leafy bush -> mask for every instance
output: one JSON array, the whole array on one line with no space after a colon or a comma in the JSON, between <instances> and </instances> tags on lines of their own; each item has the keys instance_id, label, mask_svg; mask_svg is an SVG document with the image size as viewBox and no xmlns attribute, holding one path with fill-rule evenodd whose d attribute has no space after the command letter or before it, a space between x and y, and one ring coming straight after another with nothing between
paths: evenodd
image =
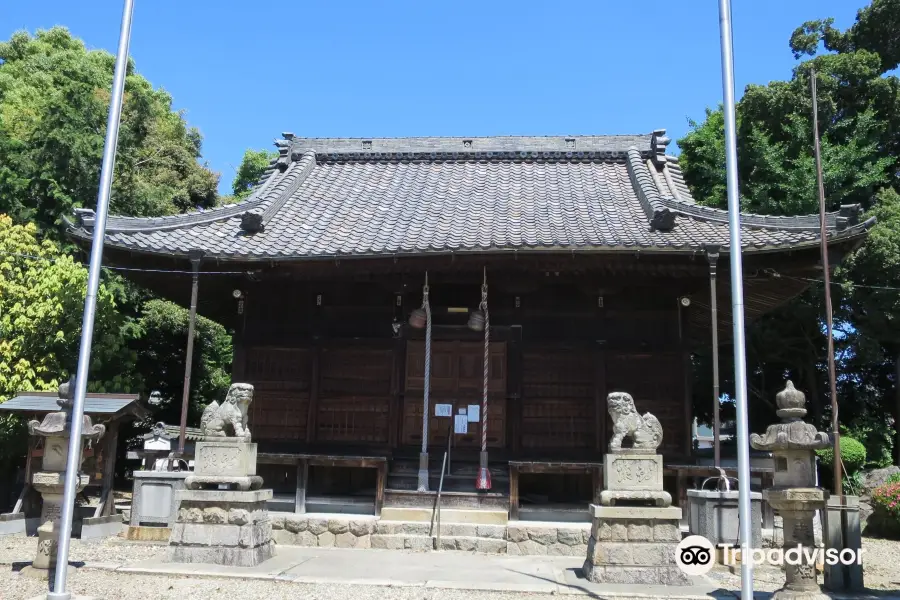
<instances>
[{"instance_id":1,"label":"leafy bush","mask_svg":"<svg viewBox=\"0 0 900 600\"><path fill-rule=\"evenodd\" d=\"M863 494L865 489L865 478L862 471L858 471L845 475L842 484L842 490L845 495L855 496L859 496Z\"/></svg>"},{"instance_id":2,"label":"leafy bush","mask_svg":"<svg viewBox=\"0 0 900 600\"><path fill-rule=\"evenodd\" d=\"M844 471L849 475L857 472L866 464L866 450L865 446L854 438L847 436L841 436L840 441L841 457ZM817 454L823 467L830 469L833 464L834 457L833 448L829 448L818 450Z\"/></svg>"},{"instance_id":3,"label":"leafy bush","mask_svg":"<svg viewBox=\"0 0 900 600\"><path fill-rule=\"evenodd\" d=\"M846 434L850 437L860 441L866 447L867 461L867 466L881 468L891 465L893 461L893 444L894 430L891 422L885 419L883 414L866 413L866 414L855 417L849 426L841 427L842 435Z\"/></svg>"},{"instance_id":4,"label":"leafy bush","mask_svg":"<svg viewBox=\"0 0 900 600\"><path fill-rule=\"evenodd\" d=\"M891 475L887 478L884 485L887 485L896 484L900 483L900 472Z\"/></svg>"},{"instance_id":5,"label":"leafy bush","mask_svg":"<svg viewBox=\"0 0 900 600\"><path fill-rule=\"evenodd\" d=\"M873 513L867 521L867 533L882 535L887 537L900 538L900 483L888 483L873 490L871 499L872 501Z\"/></svg>"}]
</instances>

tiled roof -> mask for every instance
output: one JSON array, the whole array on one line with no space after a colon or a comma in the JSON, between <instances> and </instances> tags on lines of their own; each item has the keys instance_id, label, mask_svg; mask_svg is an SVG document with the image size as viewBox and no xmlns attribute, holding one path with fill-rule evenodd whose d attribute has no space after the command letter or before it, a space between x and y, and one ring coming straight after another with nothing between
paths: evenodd
<instances>
[{"instance_id":1,"label":"tiled roof","mask_svg":"<svg viewBox=\"0 0 900 600\"><path fill-rule=\"evenodd\" d=\"M668 140L662 131L634 136L353 139L302 139L289 134L277 142L280 152L248 200L216 209L160 218L109 217L106 245L130 251L184 255L195 248L222 260L278 260L436 253L478 253L512 251L607 252L639 249L643 252L694 252L713 244L729 250L727 212L696 204L684 182L677 159L664 153ZM743 214L742 239L745 251L786 248L819 243L818 216L779 217ZM872 222L859 223L857 207L845 207L827 217L830 238L861 236ZM81 210L69 231L82 240L92 235L93 212Z\"/></svg>"}]
</instances>

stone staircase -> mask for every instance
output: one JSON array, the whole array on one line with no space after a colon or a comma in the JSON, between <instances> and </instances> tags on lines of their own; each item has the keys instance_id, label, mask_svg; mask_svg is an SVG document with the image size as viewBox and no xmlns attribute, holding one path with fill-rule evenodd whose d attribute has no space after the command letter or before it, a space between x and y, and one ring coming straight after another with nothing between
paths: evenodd
<instances>
[{"instance_id":1,"label":"stone staircase","mask_svg":"<svg viewBox=\"0 0 900 600\"><path fill-rule=\"evenodd\" d=\"M445 472L443 486L443 492L465 492L476 493L475 483L479 466L477 462L461 460L452 460L449 471ZM418 483L418 459L410 459L398 458L392 461L388 475L386 489L391 490L397 490L416 491ZM509 489L509 473L505 465L488 465L491 472L492 486L491 492L508 495ZM437 490L440 483L440 477L443 459L443 455L432 454L430 458L429 471L429 490Z\"/></svg>"}]
</instances>

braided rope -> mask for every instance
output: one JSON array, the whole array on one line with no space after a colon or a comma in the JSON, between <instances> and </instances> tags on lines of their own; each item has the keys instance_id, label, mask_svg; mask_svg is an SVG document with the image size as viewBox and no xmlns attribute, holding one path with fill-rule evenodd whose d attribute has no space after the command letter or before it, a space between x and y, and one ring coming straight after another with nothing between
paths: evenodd
<instances>
[{"instance_id":1,"label":"braided rope","mask_svg":"<svg viewBox=\"0 0 900 600\"><path fill-rule=\"evenodd\" d=\"M489 333L490 329L489 322L489 317L487 301L487 284L485 283L482 289L482 308L484 315L484 363L483 386L482 412L481 416L482 428L481 452L487 452L487 421L488 399L489 373L489 361L490 357L489 350Z\"/></svg>"}]
</instances>

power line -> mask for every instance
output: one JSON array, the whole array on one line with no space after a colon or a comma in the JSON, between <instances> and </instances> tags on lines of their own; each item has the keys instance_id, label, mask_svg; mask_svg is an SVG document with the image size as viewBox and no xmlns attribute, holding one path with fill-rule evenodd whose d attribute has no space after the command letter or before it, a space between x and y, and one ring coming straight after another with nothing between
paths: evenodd
<instances>
[{"instance_id":1,"label":"power line","mask_svg":"<svg viewBox=\"0 0 900 600\"><path fill-rule=\"evenodd\" d=\"M137 272L160 273L185 274L194 274L191 270L148 269L129 267L106 266L103 268L119 271ZM15 257L48 262L58 262L61 258L46 257L21 253L7 252L0 252L0 254ZM246 271L200 271L199 275L237 275L246 274ZM66 255L76 264L87 267L86 263L77 260L73 257Z\"/></svg>"},{"instance_id":2,"label":"power line","mask_svg":"<svg viewBox=\"0 0 900 600\"><path fill-rule=\"evenodd\" d=\"M832 281L830 285L843 287L846 285L859 288L881 291L891 291L900 292L900 287L884 286L875 286L849 283L836 282ZM774 278L783 278L812 283L825 284L824 280L820 279L808 278L786 275L781 274L775 271L771 271Z\"/></svg>"}]
</instances>

